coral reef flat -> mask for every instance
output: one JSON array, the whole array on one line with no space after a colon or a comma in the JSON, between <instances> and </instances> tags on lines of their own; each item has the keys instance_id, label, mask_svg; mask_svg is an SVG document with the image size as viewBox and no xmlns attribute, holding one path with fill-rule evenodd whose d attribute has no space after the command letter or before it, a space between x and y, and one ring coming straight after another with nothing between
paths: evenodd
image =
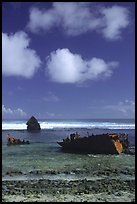
<instances>
[{"instance_id":1,"label":"coral reef flat","mask_svg":"<svg viewBox=\"0 0 137 204\"><path fill-rule=\"evenodd\" d=\"M80 154L65 152L63 152L57 142L60 141L68 135L73 132L73 130L64 129L60 130L43 130L39 133L33 134L27 133L27 131L12 131L10 136L20 137L20 139L26 139L30 141L30 145L25 145L7 146L5 136L8 131L3 131L2 156L2 202L135 202L135 154L126 154L122 153L117 155L106 154L108 155L98 154ZM134 130L129 130L125 131L129 134L130 146L134 152L134 134L135 136ZM88 134L103 132L103 130L97 130L90 130ZM79 132L83 137L85 133L85 129L74 130ZM109 129L110 134L115 131ZM115 132L123 132L116 129ZM108 130L104 130L104 132L108 132Z\"/></svg>"}]
</instances>

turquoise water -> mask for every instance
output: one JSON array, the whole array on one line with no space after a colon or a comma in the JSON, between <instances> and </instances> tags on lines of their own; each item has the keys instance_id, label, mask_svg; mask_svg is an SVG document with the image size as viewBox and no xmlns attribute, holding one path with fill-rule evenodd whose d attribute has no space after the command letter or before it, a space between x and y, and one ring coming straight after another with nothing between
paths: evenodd
<instances>
[{"instance_id":1,"label":"turquoise water","mask_svg":"<svg viewBox=\"0 0 137 204\"><path fill-rule=\"evenodd\" d=\"M66 153L62 152L60 147L57 143L57 141L61 141L72 133L77 131L81 136L87 136L87 132L90 134L115 133L127 133L129 136L130 146L135 147L135 130L130 127L134 125L133 121L126 120L126 122L120 120L106 121L103 120L99 121L89 121L84 120L78 121L55 121L48 121L48 127L54 124L53 128L42 129L40 133L29 133L26 129L22 130L18 129L6 129L2 131L2 171L3 179L7 174L7 172L12 174L12 176L16 176L14 174L21 172L21 175L29 175L31 171L40 171L47 174L51 174L55 175L60 173L64 175L64 173L70 172L75 173L74 171L80 172L82 169L82 172L87 171L89 176L89 172L92 172L96 169L110 168L110 167L119 169L124 168L134 168L135 164L135 155L126 155L122 154L117 156L115 155L100 155L78 154ZM30 145L8 146L6 145L7 141L6 134L10 133L12 137L18 138L22 140L24 139L30 141ZM105 124L108 124L107 128L95 128L89 126L85 128L85 124L95 124L95 122L100 124L100 127ZM113 123L117 124L118 129L109 129L110 125L115 124ZM21 121L12 121L12 124L16 125L17 123L21 125ZM125 128L120 129L122 123L129 128ZM59 128L55 127L55 124L58 124L62 124L62 128L60 125ZM82 128L76 126L78 123L81 124ZM71 127L66 126L66 124L71 124ZM7 124L11 123L6 121ZM47 122L42 121L46 124Z\"/></svg>"},{"instance_id":2,"label":"turquoise water","mask_svg":"<svg viewBox=\"0 0 137 204\"><path fill-rule=\"evenodd\" d=\"M49 173L54 173L52 174L59 173L70 172L77 169L78 171L89 170L93 173L93 170L96 169L111 168L134 168L135 163L135 159L134 155L127 155L123 154L119 155L101 155L83 154L61 153L60 149L55 143L51 144L34 143L29 145L13 146L8 147L5 145L3 145L2 150L3 154L2 157L2 172L3 176L8 172L12 172L14 175L14 172L20 172L20 170L23 174L27 174L31 171L39 170L44 173L44 172Z\"/></svg>"}]
</instances>

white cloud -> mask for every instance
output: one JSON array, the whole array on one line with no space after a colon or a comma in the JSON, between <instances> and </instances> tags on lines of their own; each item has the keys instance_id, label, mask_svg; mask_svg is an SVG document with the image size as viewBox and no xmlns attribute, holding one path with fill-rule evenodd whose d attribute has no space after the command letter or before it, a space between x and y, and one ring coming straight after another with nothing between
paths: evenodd
<instances>
[{"instance_id":1,"label":"white cloud","mask_svg":"<svg viewBox=\"0 0 137 204\"><path fill-rule=\"evenodd\" d=\"M93 3L83 2L54 2L52 8L47 10L41 10L37 8L32 8L30 11L30 17L29 22L27 26L31 31L35 33L41 31L41 30L46 31L46 32L54 27L60 27L64 30L66 34L72 36L76 36L84 33L89 31L90 32L94 30L95 31L100 31L106 39L114 40L118 39L121 35L121 31L128 26L129 22L129 13L127 8L120 6L115 5L115 6L108 7L97 5L95 7Z\"/></svg>"},{"instance_id":2,"label":"white cloud","mask_svg":"<svg viewBox=\"0 0 137 204\"><path fill-rule=\"evenodd\" d=\"M126 117L127 116L130 114L134 115L135 111L135 105L134 101L125 100L125 101L117 103L119 104L113 105L108 105L103 107L103 109L108 110L119 112L123 113Z\"/></svg>"},{"instance_id":3,"label":"white cloud","mask_svg":"<svg viewBox=\"0 0 137 204\"><path fill-rule=\"evenodd\" d=\"M126 101L121 101L116 104L100 105L89 106L89 110L90 109L92 110L92 114L104 115L104 117L108 117L112 118L112 114L114 118L125 118L123 117L128 118L126 117L130 118L134 118L135 116L135 102L131 100L124 100Z\"/></svg>"},{"instance_id":4,"label":"white cloud","mask_svg":"<svg viewBox=\"0 0 137 204\"><path fill-rule=\"evenodd\" d=\"M103 77L107 77L112 75L112 68L115 68L118 64L118 62L110 62L106 63L103 59L95 58L95 57L88 61L87 60L83 60L81 56L80 55L71 53L68 49L64 48L65 49L59 49L51 53L49 57L47 59L47 69L52 81L58 82L61 83L72 83L83 82L90 79L90 80L95 79L96 79L101 76Z\"/></svg>"},{"instance_id":5,"label":"white cloud","mask_svg":"<svg viewBox=\"0 0 137 204\"><path fill-rule=\"evenodd\" d=\"M28 115L21 109L19 108L13 110L10 108L4 107L6 106L2 105L2 116L5 117L23 117Z\"/></svg>"},{"instance_id":6,"label":"white cloud","mask_svg":"<svg viewBox=\"0 0 137 204\"><path fill-rule=\"evenodd\" d=\"M57 17L55 12L53 11L55 10L49 10L45 12L43 12L37 8L32 8L30 11L30 21L28 25L27 24L28 29L29 27L31 31L35 33L36 31L36 33L41 29L43 29L47 31L48 30L54 25L55 25L56 21L57 21L56 17Z\"/></svg>"},{"instance_id":7,"label":"white cloud","mask_svg":"<svg viewBox=\"0 0 137 204\"><path fill-rule=\"evenodd\" d=\"M59 101L59 97L54 94L55 93L49 92L48 95L43 98L44 101L49 102L58 102Z\"/></svg>"},{"instance_id":8,"label":"white cloud","mask_svg":"<svg viewBox=\"0 0 137 204\"><path fill-rule=\"evenodd\" d=\"M2 104L2 114L13 114L13 111L9 108L5 108L4 104L3 106Z\"/></svg>"},{"instance_id":9,"label":"white cloud","mask_svg":"<svg viewBox=\"0 0 137 204\"><path fill-rule=\"evenodd\" d=\"M60 18L61 25L62 25L65 31L68 35L78 35L86 32L89 30L95 29L99 24L100 23L100 19L94 17L90 11L90 8L86 5L89 5L85 3L71 2L67 3L57 2L53 4L53 7L55 12Z\"/></svg>"},{"instance_id":10,"label":"white cloud","mask_svg":"<svg viewBox=\"0 0 137 204\"><path fill-rule=\"evenodd\" d=\"M22 116L26 116L27 115L22 109L18 108L17 110L14 110L15 114Z\"/></svg>"},{"instance_id":11,"label":"white cloud","mask_svg":"<svg viewBox=\"0 0 137 204\"><path fill-rule=\"evenodd\" d=\"M117 39L121 37L121 29L125 28L127 27L129 23L128 16L128 12L127 8L122 7L118 6L114 6L111 8L103 8L101 11L104 16L104 21L105 23L103 31L102 29L102 33L103 33L105 37L111 40L113 40Z\"/></svg>"},{"instance_id":12,"label":"white cloud","mask_svg":"<svg viewBox=\"0 0 137 204\"><path fill-rule=\"evenodd\" d=\"M37 54L35 50L29 48L29 46L30 40L25 32L21 31L14 34L9 35L5 33L2 33L2 73L6 76L20 76L28 78L32 77L33 75L37 70L40 67L41 61Z\"/></svg>"}]
</instances>

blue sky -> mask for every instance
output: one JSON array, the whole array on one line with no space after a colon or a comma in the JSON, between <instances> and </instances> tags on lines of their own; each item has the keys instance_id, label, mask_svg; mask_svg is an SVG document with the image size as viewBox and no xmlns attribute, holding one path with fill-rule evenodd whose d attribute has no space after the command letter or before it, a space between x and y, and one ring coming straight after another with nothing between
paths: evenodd
<instances>
[{"instance_id":1,"label":"blue sky","mask_svg":"<svg viewBox=\"0 0 137 204\"><path fill-rule=\"evenodd\" d=\"M64 118L68 119L75 118L134 118L135 106L135 24L135 3L133 2L73 2L13 2L3 2L2 5L2 114L3 118L29 118L32 114L38 118L49 118L53 119Z\"/></svg>"}]
</instances>

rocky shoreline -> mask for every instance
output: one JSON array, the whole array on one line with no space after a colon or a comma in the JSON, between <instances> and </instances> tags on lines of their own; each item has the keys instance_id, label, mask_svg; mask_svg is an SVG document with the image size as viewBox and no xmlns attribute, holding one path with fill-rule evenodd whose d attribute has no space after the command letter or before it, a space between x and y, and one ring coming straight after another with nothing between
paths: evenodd
<instances>
[{"instance_id":1,"label":"rocky shoreline","mask_svg":"<svg viewBox=\"0 0 137 204\"><path fill-rule=\"evenodd\" d=\"M30 179L17 179L17 176L25 176L23 172L7 172L6 176L13 179L3 179L2 184L2 201L5 202L51 202L112 202L135 202L135 173L134 169L125 168L120 170L116 169L106 168L106 169L94 171L91 172L87 170L81 169L75 169L71 172L67 171L57 171L49 169L48 171L44 172L40 170L30 171L26 176L30 177ZM62 172L64 179L54 179ZM67 179L67 175L73 175L73 179ZM48 179L47 175L50 175L50 179ZM77 179L78 175L82 179ZM97 179L91 179L95 177ZM39 178L35 176L40 176Z\"/></svg>"}]
</instances>

